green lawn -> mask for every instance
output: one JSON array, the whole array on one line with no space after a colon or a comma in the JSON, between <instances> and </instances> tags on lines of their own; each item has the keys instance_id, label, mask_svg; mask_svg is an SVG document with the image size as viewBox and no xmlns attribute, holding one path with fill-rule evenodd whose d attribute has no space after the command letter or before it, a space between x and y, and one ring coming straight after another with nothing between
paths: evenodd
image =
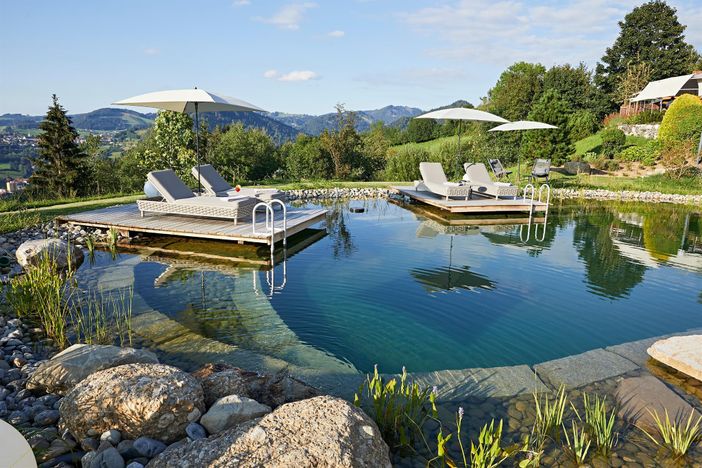
<instances>
[{"instance_id":1,"label":"green lawn","mask_svg":"<svg viewBox=\"0 0 702 468\"><path fill-rule=\"evenodd\" d=\"M59 205L73 204L79 206L79 204L99 200L118 200L129 196L129 201L134 201L142 195L138 194L124 195L126 194L108 194L104 195L87 197L81 197L58 199L39 199L35 200L18 198L12 197L4 199L0 199L0 213L23 210L44 208Z\"/></svg>"},{"instance_id":2,"label":"green lawn","mask_svg":"<svg viewBox=\"0 0 702 468\"><path fill-rule=\"evenodd\" d=\"M588 152L593 152L598 153L602 144L602 139L601 134L599 131L598 133L585 138L575 143L575 156L582 156ZM626 146L639 146L649 141L645 138L637 136L626 136Z\"/></svg>"}]
</instances>

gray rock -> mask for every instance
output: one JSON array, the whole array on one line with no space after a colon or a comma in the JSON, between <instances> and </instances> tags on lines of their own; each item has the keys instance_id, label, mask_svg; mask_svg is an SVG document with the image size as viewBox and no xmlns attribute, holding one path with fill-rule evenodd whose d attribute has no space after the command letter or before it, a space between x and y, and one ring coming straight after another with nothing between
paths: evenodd
<instances>
[{"instance_id":1,"label":"gray rock","mask_svg":"<svg viewBox=\"0 0 702 468\"><path fill-rule=\"evenodd\" d=\"M51 409L53 410L46 410L39 413L34 416L34 424L42 426L46 426L54 424L58 421L60 415L59 411Z\"/></svg>"},{"instance_id":2,"label":"gray rock","mask_svg":"<svg viewBox=\"0 0 702 468\"><path fill-rule=\"evenodd\" d=\"M186 433L191 439L196 440L206 438L207 434L204 427L197 423L194 422L189 424L186 428Z\"/></svg>"},{"instance_id":3,"label":"gray rock","mask_svg":"<svg viewBox=\"0 0 702 468\"><path fill-rule=\"evenodd\" d=\"M103 432L100 437L100 441L107 441L116 446L121 441L122 437L120 431L114 429L110 429L110 430Z\"/></svg>"},{"instance_id":4,"label":"gray rock","mask_svg":"<svg viewBox=\"0 0 702 468\"><path fill-rule=\"evenodd\" d=\"M82 449L88 452L97 450L99 445L99 441L97 439L89 437L85 437L87 438L83 438L80 442L80 445Z\"/></svg>"},{"instance_id":5,"label":"gray rock","mask_svg":"<svg viewBox=\"0 0 702 468\"><path fill-rule=\"evenodd\" d=\"M639 368L636 364L617 354L598 348L581 354L565 357L535 365L534 369L539 377L553 388L557 388L562 384L569 388L575 388L630 372Z\"/></svg>"},{"instance_id":6,"label":"gray rock","mask_svg":"<svg viewBox=\"0 0 702 468\"><path fill-rule=\"evenodd\" d=\"M126 468L144 468L145 465L135 461L133 461L129 463Z\"/></svg>"},{"instance_id":7,"label":"gray rock","mask_svg":"<svg viewBox=\"0 0 702 468\"><path fill-rule=\"evenodd\" d=\"M95 455L90 462L89 467L92 468L124 468L125 464L124 460L117 450L113 446Z\"/></svg>"},{"instance_id":8,"label":"gray rock","mask_svg":"<svg viewBox=\"0 0 702 468\"><path fill-rule=\"evenodd\" d=\"M252 399L235 395L230 395L221 398L214 403L207 412L201 417L200 424L205 427L210 434L215 434L231 428L243 422L263 416L271 411L270 407L263 405Z\"/></svg>"},{"instance_id":9,"label":"gray rock","mask_svg":"<svg viewBox=\"0 0 702 468\"><path fill-rule=\"evenodd\" d=\"M43 258L48 255L60 270L64 270L70 267L77 268L83 261L83 251L74 245L70 245L66 242L58 239L42 239L27 241L21 244L16 251L16 257L19 264L23 267L39 264Z\"/></svg>"},{"instance_id":10,"label":"gray rock","mask_svg":"<svg viewBox=\"0 0 702 468\"><path fill-rule=\"evenodd\" d=\"M114 346L75 344L45 362L32 374L27 383L27 389L65 395L77 384L89 375L102 370L126 364L139 363L159 363L157 358L151 351L129 348L122 348Z\"/></svg>"},{"instance_id":11,"label":"gray rock","mask_svg":"<svg viewBox=\"0 0 702 468\"><path fill-rule=\"evenodd\" d=\"M110 429L119 429L124 438L132 439L140 435L159 439L170 443L185 437L185 427L200 418L204 408L202 388L192 376L174 367L157 364L128 364L94 373L74 387L62 401L60 407L61 417L66 426L75 437L80 438L99 434Z\"/></svg>"},{"instance_id":12,"label":"gray rock","mask_svg":"<svg viewBox=\"0 0 702 468\"><path fill-rule=\"evenodd\" d=\"M167 448L166 444L157 440L146 437L138 437L134 442L133 446L136 451L141 455L148 458L152 458L161 453Z\"/></svg>"},{"instance_id":13,"label":"gray rock","mask_svg":"<svg viewBox=\"0 0 702 468\"><path fill-rule=\"evenodd\" d=\"M117 445L117 449L122 456L127 460L133 459L142 456L134 447L134 440L128 440L123 440Z\"/></svg>"}]
</instances>

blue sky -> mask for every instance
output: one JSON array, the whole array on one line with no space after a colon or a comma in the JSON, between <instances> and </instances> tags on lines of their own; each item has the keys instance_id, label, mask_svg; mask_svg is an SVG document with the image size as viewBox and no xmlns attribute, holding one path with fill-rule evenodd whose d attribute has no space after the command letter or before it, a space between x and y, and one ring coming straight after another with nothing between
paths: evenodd
<instances>
[{"instance_id":1,"label":"blue sky","mask_svg":"<svg viewBox=\"0 0 702 468\"><path fill-rule=\"evenodd\" d=\"M618 0L457 0L449 1L389 0L301 1L283 2L268 0L205 0L198 2L174 0L69 1L5 0L0 3L0 113L44 113L54 92L71 113L86 112L129 96L162 89L197 87L246 100L268 110L317 114L331 112L335 103L345 103L348 109L372 109L392 104L431 108L464 98L476 103L494 83L502 70L517 60L539 61L546 65L583 61L592 67L618 34L617 22L640 1ZM702 2L698 0L673 0L681 21L688 26L687 39L702 51L702 26Z\"/></svg>"}]
</instances>

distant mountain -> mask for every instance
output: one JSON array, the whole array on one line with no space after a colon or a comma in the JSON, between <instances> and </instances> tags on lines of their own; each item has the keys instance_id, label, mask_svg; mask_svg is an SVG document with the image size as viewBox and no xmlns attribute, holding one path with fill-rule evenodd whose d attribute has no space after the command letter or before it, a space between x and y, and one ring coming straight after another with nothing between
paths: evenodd
<instances>
[{"instance_id":1,"label":"distant mountain","mask_svg":"<svg viewBox=\"0 0 702 468\"><path fill-rule=\"evenodd\" d=\"M396 121L413 117L423 112L421 109L404 106L396 106L390 105L377 110L355 111L357 121L356 126L357 131L361 132L369 130L373 124L381 121L388 125L393 125ZM326 129L334 128L336 125L336 113L330 113L317 116L302 114L291 114L276 112L269 114L272 118L288 125L304 133L312 135L318 135Z\"/></svg>"},{"instance_id":2,"label":"distant mountain","mask_svg":"<svg viewBox=\"0 0 702 468\"><path fill-rule=\"evenodd\" d=\"M245 128L257 128L265 130L268 134L277 144L281 144L287 141L293 140L302 132L298 129L290 125L273 118L269 117L269 114L263 114L255 112L217 112L213 113L200 114L201 118L206 119L208 126L211 130L218 126L223 127L236 122L241 122Z\"/></svg>"}]
</instances>

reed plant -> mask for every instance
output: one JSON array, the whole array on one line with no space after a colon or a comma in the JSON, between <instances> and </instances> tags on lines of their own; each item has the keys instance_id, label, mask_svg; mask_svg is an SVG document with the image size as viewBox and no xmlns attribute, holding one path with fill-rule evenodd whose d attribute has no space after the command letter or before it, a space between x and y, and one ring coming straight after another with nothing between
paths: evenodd
<instances>
[{"instance_id":1,"label":"reed plant","mask_svg":"<svg viewBox=\"0 0 702 468\"><path fill-rule=\"evenodd\" d=\"M378 426L385 441L394 449L412 448L417 437L424 439L422 427L429 417L437 418L437 412L435 402L435 392L428 388L423 389L416 383L408 382L406 369L403 367L399 381L395 377L386 381L379 373L376 365L372 376L367 376L366 381L362 383L354 397L354 404L359 407L365 406L367 410Z\"/></svg>"},{"instance_id":2,"label":"reed plant","mask_svg":"<svg viewBox=\"0 0 702 468\"><path fill-rule=\"evenodd\" d=\"M616 444L618 439L618 435L614 430L616 408L612 408L608 414L606 403L606 397L600 398L597 394L592 399L588 394L584 393L583 398L584 417L583 419L573 404L570 405L580 421L585 423L585 427L590 437L594 442L599 453L605 456L609 455Z\"/></svg>"},{"instance_id":3,"label":"reed plant","mask_svg":"<svg viewBox=\"0 0 702 468\"><path fill-rule=\"evenodd\" d=\"M579 466L585 465L587 459L591 444L590 438L585 428L579 428L575 421L576 420L571 420L571 435L563 425L563 431L566 439L565 446L572 456L575 463Z\"/></svg>"},{"instance_id":4,"label":"reed plant","mask_svg":"<svg viewBox=\"0 0 702 468\"><path fill-rule=\"evenodd\" d=\"M665 420L661 419L657 411L649 411L655 423L658 438L651 434L644 429L641 430L658 446L667 449L675 459L679 459L685 457L693 447L697 446L702 440L702 416L698 416L695 422L693 422L696 411L693 409L685 422L681 420L671 420L666 408L665 413Z\"/></svg>"},{"instance_id":5,"label":"reed plant","mask_svg":"<svg viewBox=\"0 0 702 468\"><path fill-rule=\"evenodd\" d=\"M116 249L118 243L119 237L119 231L114 227L110 227L107 238L108 243L108 247L111 249Z\"/></svg>"},{"instance_id":6,"label":"reed plant","mask_svg":"<svg viewBox=\"0 0 702 468\"><path fill-rule=\"evenodd\" d=\"M564 386L560 386L555 398L552 401L547 394L543 394L543 400L538 393L534 392L534 396L536 415L531 437L532 443L536 450L542 450L548 439L559 440L567 401Z\"/></svg>"},{"instance_id":7,"label":"reed plant","mask_svg":"<svg viewBox=\"0 0 702 468\"><path fill-rule=\"evenodd\" d=\"M121 346L132 344L132 310L133 288L122 289L114 293L94 292L88 291L72 311L71 322L78 340L87 344L117 344Z\"/></svg>"}]
</instances>

